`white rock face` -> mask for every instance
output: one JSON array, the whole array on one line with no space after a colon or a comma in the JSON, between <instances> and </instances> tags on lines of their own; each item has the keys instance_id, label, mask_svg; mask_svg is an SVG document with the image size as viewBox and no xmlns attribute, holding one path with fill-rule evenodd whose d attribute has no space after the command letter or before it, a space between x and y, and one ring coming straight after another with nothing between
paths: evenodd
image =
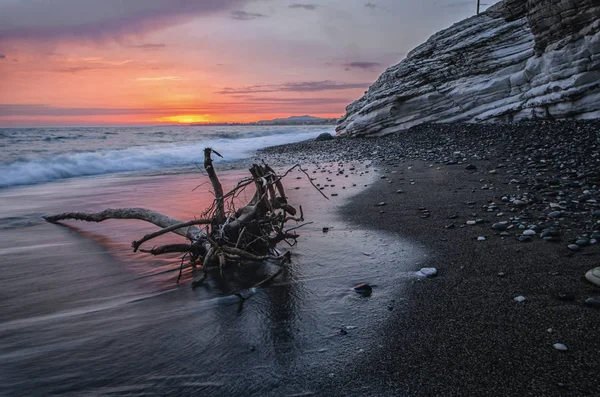
<instances>
[{"instance_id":1,"label":"white rock face","mask_svg":"<svg viewBox=\"0 0 600 397\"><path fill-rule=\"evenodd\" d=\"M425 43L412 50L402 62L387 69L362 97L348 106L344 117L338 122L337 133L350 136L367 135L375 136L400 131L422 123L481 122L510 122L528 119L600 118L600 7L597 0L506 0L489 8L486 12L462 21L434 35Z\"/></svg>"}]
</instances>

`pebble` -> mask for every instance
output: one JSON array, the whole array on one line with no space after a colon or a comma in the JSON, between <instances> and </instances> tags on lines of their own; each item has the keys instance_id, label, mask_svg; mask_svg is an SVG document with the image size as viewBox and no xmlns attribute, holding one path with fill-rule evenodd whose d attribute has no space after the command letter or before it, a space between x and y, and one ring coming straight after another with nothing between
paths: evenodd
<instances>
[{"instance_id":1,"label":"pebble","mask_svg":"<svg viewBox=\"0 0 600 397\"><path fill-rule=\"evenodd\" d=\"M562 292L558 292L557 295L558 299L562 301L571 301L575 300L575 296L573 293L569 292L561 291Z\"/></svg>"},{"instance_id":2,"label":"pebble","mask_svg":"<svg viewBox=\"0 0 600 397\"><path fill-rule=\"evenodd\" d=\"M553 346L556 350L561 351L567 351L568 349L565 344L559 343L555 343Z\"/></svg>"},{"instance_id":3,"label":"pebble","mask_svg":"<svg viewBox=\"0 0 600 397\"><path fill-rule=\"evenodd\" d=\"M524 301L527 299L523 296L518 296L513 299L515 302L519 302L519 303Z\"/></svg>"},{"instance_id":4,"label":"pebble","mask_svg":"<svg viewBox=\"0 0 600 397\"><path fill-rule=\"evenodd\" d=\"M372 291L372 287L370 284L366 283L362 283L353 287L353 290L358 293L363 294L370 294Z\"/></svg>"},{"instance_id":5,"label":"pebble","mask_svg":"<svg viewBox=\"0 0 600 397\"><path fill-rule=\"evenodd\" d=\"M465 223L468 225L476 225L477 223L476 221L472 220L468 221Z\"/></svg>"},{"instance_id":6,"label":"pebble","mask_svg":"<svg viewBox=\"0 0 600 397\"><path fill-rule=\"evenodd\" d=\"M532 240L531 236L523 235L521 236L519 236L519 241L524 243L531 242Z\"/></svg>"},{"instance_id":7,"label":"pebble","mask_svg":"<svg viewBox=\"0 0 600 397\"><path fill-rule=\"evenodd\" d=\"M422 277L426 277L430 278L436 276L438 271L437 270L436 268L432 267L423 267L425 268L421 268L417 273L418 276Z\"/></svg>"},{"instance_id":8,"label":"pebble","mask_svg":"<svg viewBox=\"0 0 600 397\"><path fill-rule=\"evenodd\" d=\"M566 247L569 249L573 251L578 251L580 248L580 246L576 244L570 244Z\"/></svg>"},{"instance_id":9,"label":"pebble","mask_svg":"<svg viewBox=\"0 0 600 397\"><path fill-rule=\"evenodd\" d=\"M508 227L508 222L498 222L500 223L495 223L492 225L492 229L500 231L506 231Z\"/></svg>"},{"instance_id":10,"label":"pebble","mask_svg":"<svg viewBox=\"0 0 600 397\"><path fill-rule=\"evenodd\" d=\"M483 236L479 236L477 239L477 241L484 241L487 239Z\"/></svg>"},{"instance_id":11,"label":"pebble","mask_svg":"<svg viewBox=\"0 0 600 397\"><path fill-rule=\"evenodd\" d=\"M556 218L561 216L562 214L562 212L560 211L553 211L548 214L549 219L550 218Z\"/></svg>"},{"instance_id":12,"label":"pebble","mask_svg":"<svg viewBox=\"0 0 600 397\"><path fill-rule=\"evenodd\" d=\"M322 230L323 233L327 233L329 231L329 227L323 227Z\"/></svg>"},{"instance_id":13,"label":"pebble","mask_svg":"<svg viewBox=\"0 0 600 397\"><path fill-rule=\"evenodd\" d=\"M599 308L600 310L600 297L590 297L585 300L585 304L588 306L595 308Z\"/></svg>"},{"instance_id":14,"label":"pebble","mask_svg":"<svg viewBox=\"0 0 600 397\"><path fill-rule=\"evenodd\" d=\"M534 230L528 229L526 230L524 230L522 234L524 235L522 236L532 236L536 235L536 232Z\"/></svg>"},{"instance_id":15,"label":"pebble","mask_svg":"<svg viewBox=\"0 0 600 397\"><path fill-rule=\"evenodd\" d=\"M467 170L475 170L478 168L475 165L471 164L468 165L464 168Z\"/></svg>"},{"instance_id":16,"label":"pebble","mask_svg":"<svg viewBox=\"0 0 600 397\"><path fill-rule=\"evenodd\" d=\"M384 202L380 202L376 204L374 205L376 206L380 206L378 207L383 206L384 206L388 203Z\"/></svg>"}]
</instances>

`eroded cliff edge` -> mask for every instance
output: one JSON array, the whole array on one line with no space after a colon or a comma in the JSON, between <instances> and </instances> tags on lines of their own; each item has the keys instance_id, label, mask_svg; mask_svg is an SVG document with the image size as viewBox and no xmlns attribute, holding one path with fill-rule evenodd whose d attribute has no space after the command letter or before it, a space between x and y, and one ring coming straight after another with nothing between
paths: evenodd
<instances>
[{"instance_id":1,"label":"eroded cliff edge","mask_svg":"<svg viewBox=\"0 0 600 397\"><path fill-rule=\"evenodd\" d=\"M481 14L464 20L434 35L423 44L411 51L403 61L387 69L361 98L349 105L336 128L337 133L349 136L380 135L400 131L422 123L447 122L510 122L528 119L587 119L600 117L600 0L504 0Z\"/></svg>"}]
</instances>

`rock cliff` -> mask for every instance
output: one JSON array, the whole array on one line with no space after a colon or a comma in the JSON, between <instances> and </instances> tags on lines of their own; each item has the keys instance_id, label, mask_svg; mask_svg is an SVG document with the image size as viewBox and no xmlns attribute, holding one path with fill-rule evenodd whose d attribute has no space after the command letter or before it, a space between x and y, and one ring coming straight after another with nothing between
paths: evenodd
<instances>
[{"instance_id":1,"label":"rock cliff","mask_svg":"<svg viewBox=\"0 0 600 397\"><path fill-rule=\"evenodd\" d=\"M400 131L422 123L445 122L510 122L528 119L587 119L600 117L600 0L503 0L479 15L464 20L434 35L426 42L411 51L403 61L387 69L361 98L349 105L336 128L337 133L350 136L379 135Z\"/></svg>"}]
</instances>

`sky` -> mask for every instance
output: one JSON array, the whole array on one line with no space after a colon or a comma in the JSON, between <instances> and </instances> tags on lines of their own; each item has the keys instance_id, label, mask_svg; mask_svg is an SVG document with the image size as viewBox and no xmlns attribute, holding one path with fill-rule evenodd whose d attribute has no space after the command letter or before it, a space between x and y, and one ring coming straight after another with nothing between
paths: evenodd
<instances>
[{"instance_id":1,"label":"sky","mask_svg":"<svg viewBox=\"0 0 600 397\"><path fill-rule=\"evenodd\" d=\"M474 14L476 1L452 0L89 0L0 0L0 126L140 124L207 122L244 122L306 114L322 117L340 117L349 103L359 98L386 68L399 62L413 48L438 31Z\"/></svg>"}]
</instances>

